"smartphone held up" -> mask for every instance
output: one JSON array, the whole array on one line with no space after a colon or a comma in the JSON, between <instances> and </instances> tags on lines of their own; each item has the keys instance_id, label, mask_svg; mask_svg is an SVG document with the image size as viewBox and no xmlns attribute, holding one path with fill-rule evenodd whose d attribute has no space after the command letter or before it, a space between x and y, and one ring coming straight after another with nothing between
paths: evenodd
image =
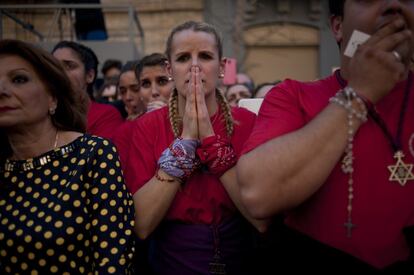
<instances>
[{"instance_id":1,"label":"smartphone held up","mask_svg":"<svg viewBox=\"0 0 414 275\"><path fill-rule=\"evenodd\" d=\"M225 68L223 82L224 85L232 85L236 83L237 79L237 60L234 58L226 58L225 64Z\"/></svg>"}]
</instances>

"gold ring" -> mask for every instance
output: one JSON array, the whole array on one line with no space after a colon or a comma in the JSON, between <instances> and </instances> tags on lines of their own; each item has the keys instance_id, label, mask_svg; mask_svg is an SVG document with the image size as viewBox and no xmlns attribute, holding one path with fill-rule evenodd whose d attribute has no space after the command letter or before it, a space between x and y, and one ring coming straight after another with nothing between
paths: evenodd
<instances>
[{"instance_id":1,"label":"gold ring","mask_svg":"<svg viewBox=\"0 0 414 275\"><path fill-rule=\"evenodd\" d=\"M399 62L403 61L402 60L401 56L398 52L394 50L393 52L392 50L392 53L397 60Z\"/></svg>"}]
</instances>

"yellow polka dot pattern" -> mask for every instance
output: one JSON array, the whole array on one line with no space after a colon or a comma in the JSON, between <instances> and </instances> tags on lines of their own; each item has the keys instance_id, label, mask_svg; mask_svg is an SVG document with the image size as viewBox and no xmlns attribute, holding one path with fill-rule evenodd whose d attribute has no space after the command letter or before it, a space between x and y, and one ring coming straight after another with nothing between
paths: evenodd
<instances>
[{"instance_id":1,"label":"yellow polka dot pattern","mask_svg":"<svg viewBox=\"0 0 414 275\"><path fill-rule=\"evenodd\" d=\"M134 252L134 211L132 198L124 184L116 150L112 143L104 139L86 134L74 141L75 150L63 155L52 162L40 165L29 171L18 170L8 171L0 170L0 274L132 274L132 259Z\"/></svg>"}]
</instances>

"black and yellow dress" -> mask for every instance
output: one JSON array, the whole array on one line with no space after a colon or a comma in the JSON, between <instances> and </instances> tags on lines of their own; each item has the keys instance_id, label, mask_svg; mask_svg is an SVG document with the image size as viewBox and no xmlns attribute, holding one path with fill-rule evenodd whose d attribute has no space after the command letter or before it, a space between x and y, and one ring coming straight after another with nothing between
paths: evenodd
<instances>
[{"instance_id":1,"label":"black and yellow dress","mask_svg":"<svg viewBox=\"0 0 414 275\"><path fill-rule=\"evenodd\" d=\"M110 141L85 134L67 145L53 150L38 157L23 161L7 161L0 166L0 274L130 274L134 249L134 211L132 199L124 184L117 151Z\"/></svg>"}]
</instances>

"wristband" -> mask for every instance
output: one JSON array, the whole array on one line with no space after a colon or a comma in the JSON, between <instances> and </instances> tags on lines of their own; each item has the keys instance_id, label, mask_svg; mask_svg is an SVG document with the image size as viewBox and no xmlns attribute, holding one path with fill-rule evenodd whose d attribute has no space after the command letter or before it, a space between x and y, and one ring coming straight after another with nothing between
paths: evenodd
<instances>
[{"instance_id":1,"label":"wristband","mask_svg":"<svg viewBox=\"0 0 414 275\"><path fill-rule=\"evenodd\" d=\"M201 145L197 150L197 155L199 156L201 163L206 165L211 173L220 178L224 173L235 165L237 161L237 158L233 148L229 140L218 135L214 136L211 136L203 139Z\"/></svg>"},{"instance_id":2,"label":"wristband","mask_svg":"<svg viewBox=\"0 0 414 275\"><path fill-rule=\"evenodd\" d=\"M199 143L198 140L194 140L178 138L162 153L158 162L159 169L161 169L166 173L171 176L177 178L183 183L200 165L200 161L197 156L195 152L197 147Z\"/></svg>"}]
</instances>

